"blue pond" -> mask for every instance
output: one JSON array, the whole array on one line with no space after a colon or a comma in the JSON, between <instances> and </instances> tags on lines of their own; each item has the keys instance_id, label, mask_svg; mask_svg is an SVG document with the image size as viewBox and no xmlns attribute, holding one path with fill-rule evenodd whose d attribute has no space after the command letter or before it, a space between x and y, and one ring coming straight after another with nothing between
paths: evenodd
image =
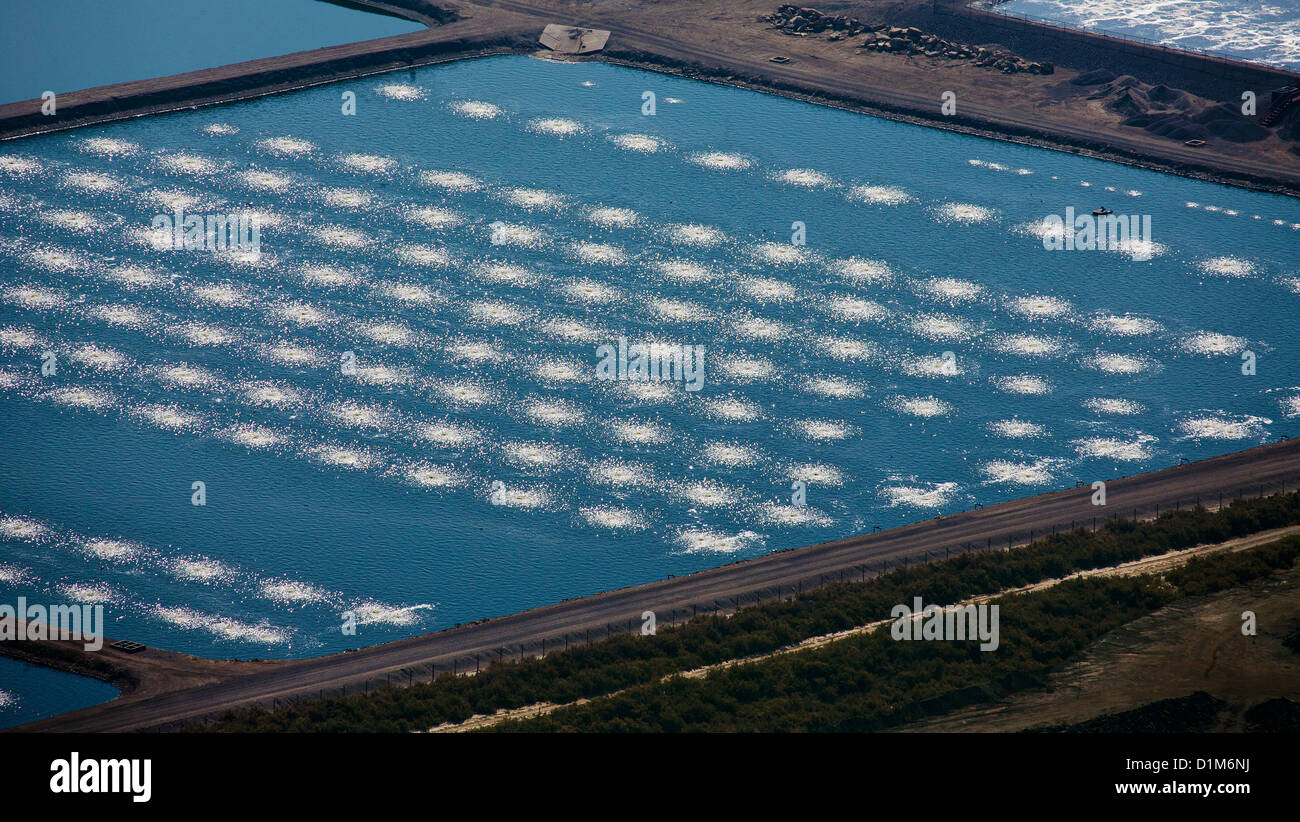
<instances>
[{"instance_id":1,"label":"blue pond","mask_svg":"<svg viewBox=\"0 0 1300 822\"><path fill-rule=\"evenodd\" d=\"M139 80L421 30L421 25L394 17L358 11L315 0L223 0L218 4L197 0L42 0L5 3L3 46L0 50L0 104L38 98L47 90L63 93L96 86Z\"/></svg>"},{"instance_id":2,"label":"blue pond","mask_svg":"<svg viewBox=\"0 0 1300 822\"><path fill-rule=\"evenodd\" d=\"M1294 320L1300 300L1300 206L1293 200L611 66L504 57L444 65L244 103L8 143L0 156L0 598L105 603L109 635L207 656L290 657L344 649L985 504L1250 447L1296 431L1300 392ZM596 347L617 342L704 346L704 385L598 379ZM193 215L257 214L259 250L158 250L151 222L180 208ZM1044 218L1100 208L1151 218L1152 234L1112 250L1047 250ZM344 90L357 92L356 116L339 113Z\"/></svg>"},{"instance_id":3,"label":"blue pond","mask_svg":"<svg viewBox=\"0 0 1300 822\"><path fill-rule=\"evenodd\" d=\"M29 664L6 657L0 657L0 727L11 727L105 702L118 696L118 690L107 683Z\"/></svg>"}]
</instances>

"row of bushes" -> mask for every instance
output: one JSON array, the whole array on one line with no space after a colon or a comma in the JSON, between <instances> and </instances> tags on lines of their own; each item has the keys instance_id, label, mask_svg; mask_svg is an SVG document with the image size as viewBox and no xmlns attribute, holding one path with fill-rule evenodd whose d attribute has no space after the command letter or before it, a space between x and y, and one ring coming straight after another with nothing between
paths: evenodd
<instances>
[{"instance_id":1,"label":"row of bushes","mask_svg":"<svg viewBox=\"0 0 1300 822\"><path fill-rule=\"evenodd\" d=\"M1037 592L999 597L1001 645L993 652L980 652L978 642L897 642L885 631L845 639L823 647L714 671L702 678L675 677L530 720L504 723L488 730L544 732L819 732L884 730L927 715L941 714L1042 683L1048 675L1111 630L1182 597L1214 593L1292 566L1300 555L1300 537L1291 537L1247 552L1215 554L1159 576L1073 579Z\"/></svg>"},{"instance_id":2,"label":"row of bushes","mask_svg":"<svg viewBox=\"0 0 1300 822\"><path fill-rule=\"evenodd\" d=\"M1300 493L1237 501L1216 513L1200 509L1167 513L1151 522L1112 521L1094 533L1082 530L1046 537L1024 548L967 553L944 561L898 569L864 582L837 583L792 599L743 608L729 618L700 617L678 626L662 627L656 636L622 635L537 659L500 663L473 677L443 676L433 683L382 689L371 694L300 701L274 711L258 708L228 714L207 729L225 731L410 731L540 702L567 703L658 680L672 673L768 652L808 638L887 618L892 607L920 595L926 602L950 603L1084 570L1300 523Z\"/></svg>"}]
</instances>

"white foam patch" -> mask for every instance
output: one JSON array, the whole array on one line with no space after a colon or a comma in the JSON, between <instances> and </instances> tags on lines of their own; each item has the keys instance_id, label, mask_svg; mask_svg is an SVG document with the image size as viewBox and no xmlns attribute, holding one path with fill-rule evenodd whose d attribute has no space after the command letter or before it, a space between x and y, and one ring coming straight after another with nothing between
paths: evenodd
<instances>
[{"instance_id":1,"label":"white foam patch","mask_svg":"<svg viewBox=\"0 0 1300 822\"><path fill-rule=\"evenodd\" d=\"M920 315L913 320L911 324L914 332L927 339L938 342L959 341L965 341L971 339L974 334L974 330L972 326L960 318L944 315Z\"/></svg>"},{"instance_id":2,"label":"white foam patch","mask_svg":"<svg viewBox=\"0 0 1300 822\"><path fill-rule=\"evenodd\" d=\"M650 467L627 462L615 460L610 460L592 466L590 470L590 477L597 483L618 488L647 487L651 486L656 482Z\"/></svg>"},{"instance_id":3,"label":"white foam patch","mask_svg":"<svg viewBox=\"0 0 1300 822\"><path fill-rule=\"evenodd\" d=\"M791 420L790 425L796 433L807 439L815 441L830 441L847 439L860 434L860 429L848 422L835 420L807 419Z\"/></svg>"},{"instance_id":4,"label":"white foam patch","mask_svg":"<svg viewBox=\"0 0 1300 822\"><path fill-rule=\"evenodd\" d=\"M775 265L793 265L807 262L812 255L803 247L787 243L765 242L751 248L750 253L757 261Z\"/></svg>"},{"instance_id":5,"label":"white foam patch","mask_svg":"<svg viewBox=\"0 0 1300 822\"><path fill-rule=\"evenodd\" d=\"M938 277L916 283L916 293L945 301L953 304L970 302L979 299L985 292L985 288L979 284L955 278L945 277Z\"/></svg>"},{"instance_id":6,"label":"white foam patch","mask_svg":"<svg viewBox=\"0 0 1300 822\"><path fill-rule=\"evenodd\" d=\"M153 607L152 612L155 617L171 625L184 629L206 631L219 639L265 645L276 645L288 643L291 638L291 633L285 629L274 627L267 623L251 624L231 618L206 614L187 607L170 607L159 605Z\"/></svg>"},{"instance_id":7,"label":"white foam patch","mask_svg":"<svg viewBox=\"0 0 1300 822\"><path fill-rule=\"evenodd\" d=\"M580 122L564 118L541 118L529 121L529 130L542 134L564 137L582 134L587 130Z\"/></svg>"},{"instance_id":8,"label":"white foam patch","mask_svg":"<svg viewBox=\"0 0 1300 822\"><path fill-rule=\"evenodd\" d=\"M537 399L529 401L524 408L524 415L537 424L549 427L565 427L579 424L585 420L586 414L581 408L571 403L562 401Z\"/></svg>"},{"instance_id":9,"label":"white foam patch","mask_svg":"<svg viewBox=\"0 0 1300 822\"><path fill-rule=\"evenodd\" d=\"M1257 270L1255 264L1245 259L1229 256L1220 256L1201 261L1196 265L1202 273L1213 276L1232 278L1246 278L1255 275Z\"/></svg>"},{"instance_id":10,"label":"white foam patch","mask_svg":"<svg viewBox=\"0 0 1300 822\"><path fill-rule=\"evenodd\" d=\"M759 456L756 450L751 447L737 443L715 442L706 445L700 455L705 462L731 467L752 465L757 462Z\"/></svg>"},{"instance_id":11,"label":"white foam patch","mask_svg":"<svg viewBox=\"0 0 1300 822\"><path fill-rule=\"evenodd\" d=\"M419 179L424 184L451 192L462 193L476 190L480 188L482 184L478 179L462 172L430 170L419 173Z\"/></svg>"},{"instance_id":12,"label":"white foam patch","mask_svg":"<svg viewBox=\"0 0 1300 822\"><path fill-rule=\"evenodd\" d=\"M298 157L310 154L317 150L316 145L304 139L292 137L277 137L259 140L255 143L258 147L271 153L283 156Z\"/></svg>"},{"instance_id":13,"label":"white foam patch","mask_svg":"<svg viewBox=\"0 0 1300 822\"><path fill-rule=\"evenodd\" d=\"M282 443L281 437L271 430L254 425L242 425L229 430L224 436L234 443L249 448L261 449L274 447Z\"/></svg>"},{"instance_id":14,"label":"white foam patch","mask_svg":"<svg viewBox=\"0 0 1300 822\"><path fill-rule=\"evenodd\" d=\"M1080 457L1106 459L1120 461L1141 462L1149 460L1154 456L1151 444L1155 441L1154 437L1144 435L1135 439L1101 438L1087 438L1073 441L1073 445Z\"/></svg>"},{"instance_id":15,"label":"white foam patch","mask_svg":"<svg viewBox=\"0 0 1300 822\"><path fill-rule=\"evenodd\" d=\"M394 159L377 155L353 153L338 155L337 160L344 168L361 173L382 174L393 171L398 166Z\"/></svg>"},{"instance_id":16,"label":"white foam patch","mask_svg":"<svg viewBox=\"0 0 1300 822\"><path fill-rule=\"evenodd\" d=\"M851 380L835 377L814 377L809 379L803 385L806 391L815 395L835 399L848 399L859 398L865 395L866 389L861 385Z\"/></svg>"},{"instance_id":17,"label":"white foam patch","mask_svg":"<svg viewBox=\"0 0 1300 822\"><path fill-rule=\"evenodd\" d=\"M1045 427L1039 424L1017 419L992 421L987 426L991 433L1001 437L1017 439L1024 438L1042 438L1047 436L1047 431Z\"/></svg>"},{"instance_id":18,"label":"white foam patch","mask_svg":"<svg viewBox=\"0 0 1300 822\"><path fill-rule=\"evenodd\" d=\"M891 398L886 405L899 413L926 419L943 416L947 416L953 413L954 408L950 403L932 396L914 397L898 396Z\"/></svg>"},{"instance_id":19,"label":"white foam patch","mask_svg":"<svg viewBox=\"0 0 1300 822\"><path fill-rule=\"evenodd\" d=\"M34 519L21 516L8 515L0 517L0 536L27 541L34 541L42 539L51 533L49 527Z\"/></svg>"},{"instance_id":20,"label":"white foam patch","mask_svg":"<svg viewBox=\"0 0 1300 822\"><path fill-rule=\"evenodd\" d=\"M589 526L613 530L643 530L649 527L645 517L631 509L613 506L580 507L579 512Z\"/></svg>"},{"instance_id":21,"label":"white foam patch","mask_svg":"<svg viewBox=\"0 0 1300 822\"><path fill-rule=\"evenodd\" d=\"M1147 335L1160 331L1163 327L1160 323L1152 319L1130 315L1108 315L1104 314L1094 317L1090 324L1093 330L1118 336L1129 337Z\"/></svg>"},{"instance_id":22,"label":"white foam patch","mask_svg":"<svg viewBox=\"0 0 1300 822\"><path fill-rule=\"evenodd\" d=\"M4 293L9 302L28 308L48 310L65 306L68 302L64 297L54 291L26 286L6 289Z\"/></svg>"},{"instance_id":23,"label":"white foam patch","mask_svg":"<svg viewBox=\"0 0 1300 822\"><path fill-rule=\"evenodd\" d=\"M207 125L202 129L204 133L210 136L230 136L239 133L240 129L230 124L222 123L213 123Z\"/></svg>"},{"instance_id":24,"label":"white foam patch","mask_svg":"<svg viewBox=\"0 0 1300 822\"><path fill-rule=\"evenodd\" d=\"M770 379L778 374L778 367L772 362L763 358L751 357L732 357L717 363L714 367L726 377L739 382L745 383L761 381Z\"/></svg>"},{"instance_id":25,"label":"white foam patch","mask_svg":"<svg viewBox=\"0 0 1300 822\"><path fill-rule=\"evenodd\" d=\"M1030 486L1046 484L1055 481L1053 470L1056 461L1048 459L1041 459L1030 462L1021 462L1006 460L991 460L980 465L980 471L989 481L994 483Z\"/></svg>"},{"instance_id":26,"label":"white foam patch","mask_svg":"<svg viewBox=\"0 0 1300 822\"><path fill-rule=\"evenodd\" d=\"M958 483L945 482L927 485L892 485L881 488L880 494L887 502L890 507L904 507L934 509L948 506L959 489Z\"/></svg>"},{"instance_id":27,"label":"white foam patch","mask_svg":"<svg viewBox=\"0 0 1300 822\"><path fill-rule=\"evenodd\" d=\"M680 284L690 284L706 282L710 280L715 276L713 271L700 263L688 260L678 259L671 259L653 262L652 267L663 279Z\"/></svg>"},{"instance_id":28,"label":"white foam patch","mask_svg":"<svg viewBox=\"0 0 1300 822\"><path fill-rule=\"evenodd\" d=\"M150 404L133 410L133 414L152 426L173 431L192 430L196 428L200 420L196 415L174 405Z\"/></svg>"},{"instance_id":29,"label":"white foam patch","mask_svg":"<svg viewBox=\"0 0 1300 822\"><path fill-rule=\"evenodd\" d=\"M461 100L448 105L451 111L461 116L481 120L495 119L503 114L503 110L498 106L489 102L469 100Z\"/></svg>"},{"instance_id":30,"label":"white foam patch","mask_svg":"<svg viewBox=\"0 0 1300 822\"><path fill-rule=\"evenodd\" d=\"M0 329L0 343L7 347L22 349L33 348L42 345L42 339L32 329L7 326Z\"/></svg>"},{"instance_id":31,"label":"white foam patch","mask_svg":"<svg viewBox=\"0 0 1300 822\"><path fill-rule=\"evenodd\" d=\"M38 216L44 221L59 228L82 233L89 233L103 230L107 224L89 212L64 209L47 210L38 212Z\"/></svg>"},{"instance_id":32,"label":"white foam patch","mask_svg":"<svg viewBox=\"0 0 1300 822\"><path fill-rule=\"evenodd\" d=\"M726 236L722 231L716 228L699 224L680 224L671 226L667 230L667 236L673 241L685 245L704 248L717 246L726 240Z\"/></svg>"},{"instance_id":33,"label":"white foam patch","mask_svg":"<svg viewBox=\"0 0 1300 822\"><path fill-rule=\"evenodd\" d=\"M996 218L996 212L989 208L973 204L950 202L936 207L932 213L938 221L966 225L974 225L990 222Z\"/></svg>"},{"instance_id":34,"label":"white foam patch","mask_svg":"<svg viewBox=\"0 0 1300 822\"><path fill-rule=\"evenodd\" d=\"M493 504L516 509L530 510L553 507L555 503L554 499L545 489L505 485L504 483L487 493Z\"/></svg>"},{"instance_id":35,"label":"white foam patch","mask_svg":"<svg viewBox=\"0 0 1300 822\"><path fill-rule=\"evenodd\" d=\"M181 335L193 345L198 346L225 346L231 344L236 338L234 333L215 324L193 322L182 325L179 330Z\"/></svg>"},{"instance_id":36,"label":"white foam patch","mask_svg":"<svg viewBox=\"0 0 1300 822\"><path fill-rule=\"evenodd\" d=\"M588 242L578 242L569 247L570 253L580 261L587 264L618 265L625 264L629 259L627 253L619 247L607 244Z\"/></svg>"},{"instance_id":37,"label":"white foam patch","mask_svg":"<svg viewBox=\"0 0 1300 822\"><path fill-rule=\"evenodd\" d=\"M707 400L701 403L701 410L707 415L716 419L728 422L750 422L762 417L762 408L754 403L738 397L721 397Z\"/></svg>"},{"instance_id":38,"label":"white foam patch","mask_svg":"<svg viewBox=\"0 0 1300 822\"><path fill-rule=\"evenodd\" d=\"M743 338L768 341L773 341L792 338L794 331L793 327L786 323L775 319L742 314L734 316L730 321L731 329L734 333Z\"/></svg>"},{"instance_id":39,"label":"white foam patch","mask_svg":"<svg viewBox=\"0 0 1300 822\"><path fill-rule=\"evenodd\" d=\"M425 93L422 88L409 84L392 83L380 86L375 89L376 93L391 100L410 102L424 99Z\"/></svg>"},{"instance_id":40,"label":"white foam patch","mask_svg":"<svg viewBox=\"0 0 1300 822\"><path fill-rule=\"evenodd\" d=\"M693 554L702 553L718 553L725 554L736 553L762 544L762 536L752 531L744 531L734 534L730 534L710 529L689 528L678 530L675 541L683 547L683 553Z\"/></svg>"},{"instance_id":41,"label":"white foam patch","mask_svg":"<svg viewBox=\"0 0 1300 822\"><path fill-rule=\"evenodd\" d=\"M1034 296L1012 298L1008 303L1009 310L1026 318L1036 320L1056 318L1064 316L1072 312L1073 308L1069 302L1055 297L1038 295Z\"/></svg>"},{"instance_id":42,"label":"white foam patch","mask_svg":"<svg viewBox=\"0 0 1300 822\"><path fill-rule=\"evenodd\" d=\"M1063 343L1054 339L1036 335L1016 334L999 336L993 341L993 346L996 350L1006 353L1025 356L1050 356L1060 352Z\"/></svg>"},{"instance_id":43,"label":"white foam patch","mask_svg":"<svg viewBox=\"0 0 1300 822\"><path fill-rule=\"evenodd\" d=\"M833 520L822 512L812 507L773 503L769 501L759 505L756 511L758 518L765 524L778 527L803 526L817 526L824 527L832 524Z\"/></svg>"},{"instance_id":44,"label":"white foam patch","mask_svg":"<svg viewBox=\"0 0 1300 822\"><path fill-rule=\"evenodd\" d=\"M808 483L806 484L832 487L841 486L845 480L843 472L834 466L824 463L793 464L786 469L790 479Z\"/></svg>"},{"instance_id":45,"label":"white foam patch","mask_svg":"<svg viewBox=\"0 0 1300 822\"><path fill-rule=\"evenodd\" d=\"M83 191L96 194L117 193L125 191L127 187L122 181L110 175L96 172L68 172L62 179L63 185Z\"/></svg>"},{"instance_id":46,"label":"white foam patch","mask_svg":"<svg viewBox=\"0 0 1300 822\"><path fill-rule=\"evenodd\" d=\"M474 428L468 425L449 421L442 421L429 423L421 427L418 433L422 439L435 446L443 448L464 448L478 444L483 440L483 436Z\"/></svg>"},{"instance_id":47,"label":"white foam patch","mask_svg":"<svg viewBox=\"0 0 1300 822\"><path fill-rule=\"evenodd\" d=\"M736 284L741 292L757 302L768 304L790 302L798 297L798 291L790 284L781 280L761 277L749 277L739 280Z\"/></svg>"},{"instance_id":48,"label":"white foam patch","mask_svg":"<svg viewBox=\"0 0 1300 822\"><path fill-rule=\"evenodd\" d=\"M1283 413L1287 418L1300 416L1300 394L1296 394L1288 397L1280 398L1279 404Z\"/></svg>"},{"instance_id":49,"label":"white foam patch","mask_svg":"<svg viewBox=\"0 0 1300 822\"><path fill-rule=\"evenodd\" d=\"M123 540L99 538L94 538L83 543L82 548L87 554L101 560L112 561L129 561L141 555L145 550L138 544Z\"/></svg>"},{"instance_id":50,"label":"white foam patch","mask_svg":"<svg viewBox=\"0 0 1300 822\"><path fill-rule=\"evenodd\" d=\"M532 318L532 313L507 302L484 300L472 303L466 309L467 314L474 320L491 325L503 325L514 326L522 324Z\"/></svg>"},{"instance_id":51,"label":"white foam patch","mask_svg":"<svg viewBox=\"0 0 1300 822\"><path fill-rule=\"evenodd\" d=\"M418 207L407 211L407 218L411 221L436 230L441 230L458 226L464 224L464 218L455 212L448 209L436 207Z\"/></svg>"},{"instance_id":52,"label":"white foam patch","mask_svg":"<svg viewBox=\"0 0 1300 822\"><path fill-rule=\"evenodd\" d=\"M378 288L379 292L386 297L401 303L412 305L428 306L441 301L441 296L438 292L414 282L389 282L380 284Z\"/></svg>"},{"instance_id":53,"label":"white foam patch","mask_svg":"<svg viewBox=\"0 0 1300 822\"><path fill-rule=\"evenodd\" d=\"M517 465L536 468L553 468L565 460L567 454L564 450L550 444L537 442L508 442L501 445L501 449L507 460Z\"/></svg>"},{"instance_id":54,"label":"white foam patch","mask_svg":"<svg viewBox=\"0 0 1300 822\"><path fill-rule=\"evenodd\" d=\"M587 212L586 216L589 221L604 228L625 228L635 225L640 219L640 215L633 209L613 207L594 207Z\"/></svg>"},{"instance_id":55,"label":"white foam patch","mask_svg":"<svg viewBox=\"0 0 1300 822\"><path fill-rule=\"evenodd\" d=\"M394 253L397 258L408 264L432 268L440 268L449 265L451 261L450 255L445 248L419 244L405 244L397 247Z\"/></svg>"},{"instance_id":56,"label":"white foam patch","mask_svg":"<svg viewBox=\"0 0 1300 822\"><path fill-rule=\"evenodd\" d=\"M531 226L497 221L490 226L492 244L519 247L537 248L548 241L547 235L539 229Z\"/></svg>"},{"instance_id":57,"label":"white foam patch","mask_svg":"<svg viewBox=\"0 0 1300 822\"><path fill-rule=\"evenodd\" d=\"M1230 440L1259 439L1265 435L1265 427L1273 422L1270 419L1246 415L1231 415L1224 413L1213 413L1200 415L1189 416L1180 421L1179 426L1188 439Z\"/></svg>"},{"instance_id":58,"label":"white foam patch","mask_svg":"<svg viewBox=\"0 0 1300 822\"><path fill-rule=\"evenodd\" d=\"M193 297L204 303L221 307L230 307L246 305L250 302L247 294L238 288L228 284L218 283L198 286L191 292Z\"/></svg>"},{"instance_id":59,"label":"white foam patch","mask_svg":"<svg viewBox=\"0 0 1300 822\"><path fill-rule=\"evenodd\" d=\"M155 160L155 166L165 172L203 176L215 174L219 170L217 164L208 158L193 154L183 152L174 154L168 154L160 156Z\"/></svg>"},{"instance_id":60,"label":"white foam patch","mask_svg":"<svg viewBox=\"0 0 1300 822\"><path fill-rule=\"evenodd\" d=\"M955 359L949 359L938 356L926 355L911 358L903 362L902 367L903 372L908 375L934 378L941 378L961 375L965 372Z\"/></svg>"},{"instance_id":61,"label":"white foam patch","mask_svg":"<svg viewBox=\"0 0 1300 822\"><path fill-rule=\"evenodd\" d=\"M775 179L786 184L810 189L831 187L835 184L834 180L824 173L808 168L797 168L781 171L775 175Z\"/></svg>"},{"instance_id":62,"label":"white foam patch","mask_svg":"<svg viewBox=\"0 0 1300 822\"><path fill-rule=\"evenodd\" d=\"M79 147L82 151L99 156L110 157L128 156L138 153L141 148L138 144L122 139L103 137L94 137L79 141Z\"/></svg>"},{"instance_id":63,"label":"white foam patch","mask_svg":"<svg viewBox=\"0 0 1300 822\"><path fill-rule=\"evenodd\" d=\"M1232 356L1245 349L1247 341L1242 338L1220 333L1208 332L1201 332L1184 338L1181 342L1182 349L1191 354L1211 356L1217 355Z\"/></svg>"},{"instance_id":64,"label":"white foam patch","mask_svg":"<svg viewBox=\"0 0 1300 822\"><path fill-rule=\"evenodd\" d=\"M841 319L857 323L862 322L879 322L885 320L890 314L889 310L878 302L847 296L837 296L828 298L825 305L828 313Z\"/></svg>"},{"instance_id":65,"label":"white foam patch","mask_svg":"<svg viewBox=\"0 0 1300 822\"><path fill-rule=\"evenodd\" d=\"M690 162L705 168L714 170L733 171L744 170L751 167L752 161L743 155L717 151L712 152L704 152L688 155L686 159Z\"/></svg>"},{"instance_id":66,"label":"white foam patch","mask_svg":"<svg viewBox=\"0 0 1300 822\"><path fill-rule=\"evenodd\" d=\"M668 441L669 437L668 431L661 425L650 422L640 422L632 420L617 420L610 423L609 427L611 434L617 441L628 444L660 444Z\"/></svg>"},{"instance_id":67,"label":"white foam patch","mask_svg":"<svg viewBox=\"0 0 1300 822\"><path fill-rule=\"evenodd\" d=\"M57 586L60 594L75 602L87 604L103 604L120 601L122 596L111 586L105 583L70 583Z\"/></svg>"},{"instance_id":68,"label":"white foam patch","mask_svg":"<svg viewBox=\"0 0 1300 822\"><path fill-rule=\"evenodd\" d=\"M1155 362L1146 358L1130 355L1100 352L1083 360L1083 364L1088 367L1108 374L1125 375L1133 375L1150 370L1156 366Z\"/></svg>"},{"instance_id":69,"label":"white foam patch","mask_svg":"<svg viewBox=\"0 0 1300 822\"><path fill-rule=\"evenodd\" d=\"M565 206L565 198L558 194L540 189L521 187L504 190L501 194L506 201L517 207L529 210L555 210Z\"/></svg>"},{"instance_id":70,"label":"white foam patch","mask_svg":"<svg viewBox=\"0 0 1300 822\"><path fill-rule=\"evenodd\" d=\"M258 586L259 596L282 605L295 605L305 603L319 603L328 601L331 597L328 593L307 582L283 579L262 580Z\"/></svg>"},{"instance_id":71,"label":"white foam patch","mask_svg":"<svg viewBox=\"0 0 1300 822\"><path fill-rule=\"evenodd\" d=\"M404 472L405 477L415 485L427 488L446 488L453 487L463 484L466 480L455 469L423 463L407 467Z\"/></svg>"},{"instance_id":72,"label":"white foam patch","mask_svg":"<svg viewBox=\"0 0 1300 822\"><path fill-rule=\"evenodd\" d=\"M94 389L74 386L58 389L50 393L50 398L57 404L70 407L89 409L102 409L114 405L114 397L108 393Z\"/></svg>"},{"instance_id":73,"label":"white foam patch","mask_svg":"<svg viewBox=\"0 0 1300 822\"><path fill-rule=\"evenodd\" d=\"M1131 416L1143 413L1146 409L1144 405L1131 400L1119 398L1091 398L1084 401L1083 406L1089 410L1099 414L1119 416Z\"/></svg>"},{"instance_id":74,"label":"white foam patch","mask_svg":"<svg viewBox=\"0 0 1300 822\"><path fill-rule=\"evenodd\" d=\"M611 135L607 138L616 146L622 149L646 154L659 152L667 147L667 143L659 138L642 134L630 133L626 134Z\"/></svg>"},{"instance_id":75,"label":"white foam patch","mask_svg":"<svg viewBox=\"0 0 1300 822\"><path fill-rule=\"evenodd\" d=\"M217 383L216 377L211 373L197 366L182 363L161 368L158 373L158 378L166 384L189 389L203 387L211 387Z\"/></svg>"},{"instance_id":76,"label":"white foam patch","mask_svg":"<svg viewBox=\"0 0 1300 822\"><path fill-rule=\"evenodd\" d=\"M128 365L130 361L125 355L118 351L91 344L78 347L71 352L69 357L72 362L88 367L103 371L112 371L120 369Z\"/></svg>"},{"instance_id":77,"label":"white foam patch","mask_svg":"<svg viewBox=\"0 0 1300 822\"><path fill-rule=\"evenodd\" d=\"M332 207L343 209L370 209L374 204L376 199L373 193L359 189L334 187L336 188L323 188L317 194L323 202Z\"/></svg>"},{"instance_id":78,"label":"white foam patch","mask_svg":"<svg viewBox=\"0 0 1300 822\"><path fill-rule=\"evenodd\" d=\"M12 155L0 155L0 171L16 177L24 177L33 176L43 171L44 167L37 161L31 158Z\"/></svg>"},{"instance_id":79,"label":"white foam patch","mask_svg":"<svg viewBox=\"0 0 1300 822\"><path fill-rule=\"evenodd\" d=\"M622 292L595 280L583 279L577 279L569 282L560 287L560 292L569 299L582 303L599 305L613 303L622 299Z\"/></svg>"},{"instance_id":80,"label":"white foam patch","mask_svg":"<svg viewBox=\"0 0 1300 822\"><path fill-rule=\"evenodd\" d=\"M449 402L458 406L478 406L485 405L495 400L495 393L486 386L478 383L465 381L453 381L435 385L435 390Z\"/></svg>"},{"instance_id":81,"label":"white foam patch","mask_svg":"<svg viewBox=\"0 0 1300 822\"><path fill-rule=\"evenodd\" d=\"M280 364L291 366L301 366L315 364L321 360L321 356L311 349L289 343L281 343L266 347L265 352L268 358Z\"/></svg>"},{"instance_id":82,"label":"white foam patch","mask_svg":"<svg viewBox=\"0 0 1300 822\"><path fill-rule=\"evenodd\" d=\"M884 185L858 185L850 188L847 195L850 200L874 205L897 206L912 201L913 197L902 188Z\"/></svg>"},{"instance_id":83,"label":"white foam patch","mask_svg":"<svg viewBox=\"0 0 1300 822\"><path fill-rule=\"evenodd\" d=\"M652 314L660 318L674 322L710 322L714 320L714 316L702 305L690 301L655 297L647 300L646 304Z\"/></svg>"},{"instance_id":84,"label":"white foam patch","mask_svg":"<svg viewBox=\"0 0 1300 822\"><path fill-rule=\"evenodd\" d=\"M247 187L257 190L278 193L283 193L293 186L293 179L285 174L264 170L253 169L240 172L237 176Z\"/></svg>"}]
</instances>

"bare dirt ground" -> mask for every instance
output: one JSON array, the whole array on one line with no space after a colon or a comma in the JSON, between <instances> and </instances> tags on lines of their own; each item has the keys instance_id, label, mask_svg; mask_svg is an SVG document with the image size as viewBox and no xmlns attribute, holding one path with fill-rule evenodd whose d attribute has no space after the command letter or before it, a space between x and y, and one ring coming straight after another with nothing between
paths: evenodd
<instances>
[{"instance_id":1,"label":"bare dirt ground","mask_svg":"<svg viewBox=\"0 0 1300 822\"><path fill-rule=\"evenodd\" d=\"M1250 706L1277 697L1300 700L1300 656L1281 643L1300 618L1300 569L1276 577L1215 595L1179 602L1111 632L1070 667L1051 678L1047 688L1018 694L998 704L977 706L907 726L903 732L1014 732L1033 728L1072 725L1104 715L1131 710L1158 701L1203 691L1230 704L1215 731L1241 732L1242 713ZM1258 615L1257 636L1242 635L1242 612L1249 610Z\"/></svg>"}]
</instances>

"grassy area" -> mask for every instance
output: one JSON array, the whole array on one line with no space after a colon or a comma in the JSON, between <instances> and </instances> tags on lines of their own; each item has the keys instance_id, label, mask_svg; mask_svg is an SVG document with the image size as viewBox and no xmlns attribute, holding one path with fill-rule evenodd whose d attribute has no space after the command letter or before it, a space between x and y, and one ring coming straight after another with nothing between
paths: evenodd
<instances>
[{"instance_id":1,"label":"grassy area","mask_svg":"<svg viewBox=\"0 0 1300 822\"><path fill-rule=\"evenodd\" d=\"M630 688L654 692L663 676L729 660L759 655L817 636L885 619L893 606L919 596L929 603L951 603L1081 571L1300 523L1300 493L1237 501L1218 513L1199 510L1167 513L1151 523L1113 522L1093 533L1082 530L1045 538L1021 549L964 554L946 561L895 570L865 582L834 584L794 599L744 608L729 618L701 617L650 636L624 635L535 659L497 664L475 677L440 677L436 682L343 697L304 700L271 712L259 708L226 715L208 731L410 731L541 702L567 703ZM994 656L1020 660L1010 671L1042 671L1049 661L1083 646L1096 632L1088 627L1058 625L1058 634L1015 636L1015 650L1005 646L1013 637L1004 630L1004 648L991 655L946 643L890 643L894 654L919 654L922 646L948 646L937 659L918 657L915 664L928 668L926 674L897 673L912 689L896 692L910 704L945 693L927 684L936 669L964 670L971 686L990 679L990 673L978 674L988 662L963 662L964 655ZM1061 594L1080 597L1051 606L1114 608L1114 596L1131 603L1129 620L1160 605L1159 590L1128 587L1130 580L1117 580L1114 588L1095 581L1063 585ZM1204 593L1190 577L1179 595ZM1096 625L1110 625L1111 616L1098 613ZM567 710L546 720L557 723L569 715ZM1011 628L1012 614L1004 609L1004 624ZM649 715L632 714L651 724ZM1013 683L993 683L995 690ZM534 729L559 726L529 724ZM739 699L747 689L737 685Z\"/></svg>"}]
</instances>

